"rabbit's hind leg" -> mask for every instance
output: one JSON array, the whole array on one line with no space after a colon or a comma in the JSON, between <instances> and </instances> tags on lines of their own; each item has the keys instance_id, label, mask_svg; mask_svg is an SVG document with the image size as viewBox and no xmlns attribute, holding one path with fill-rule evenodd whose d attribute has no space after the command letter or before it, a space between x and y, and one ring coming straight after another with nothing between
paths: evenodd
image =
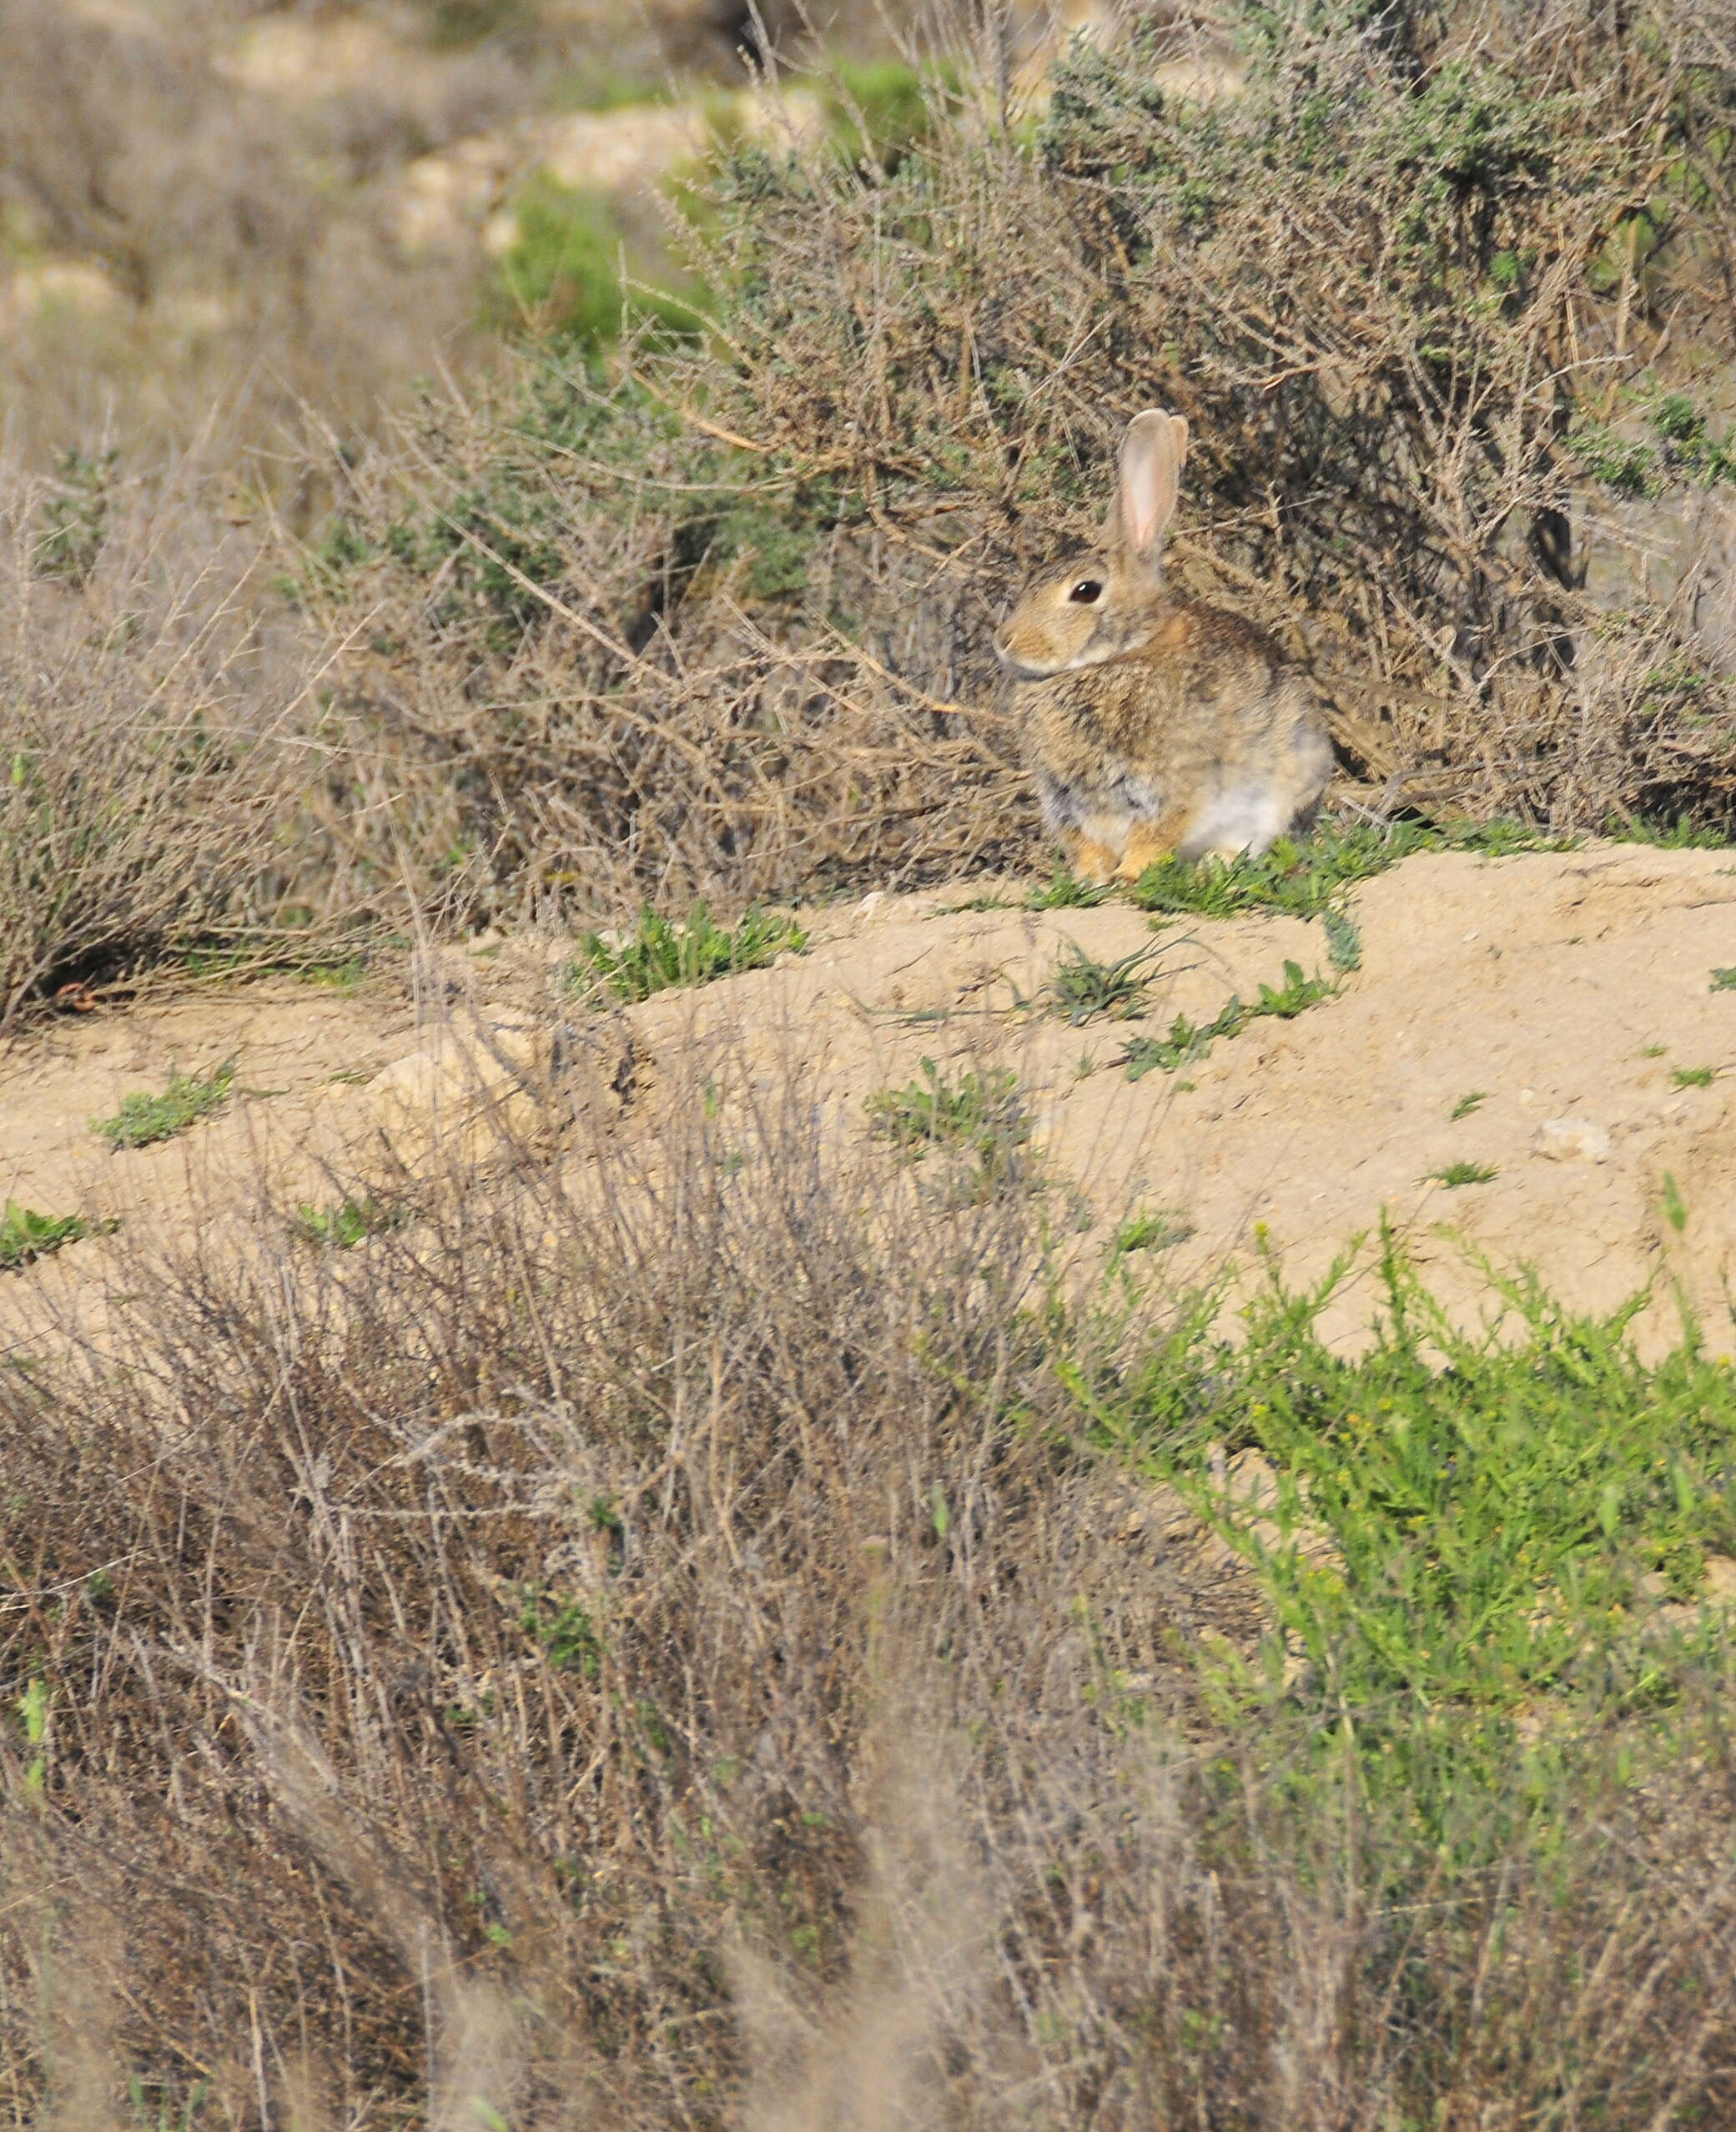
<instances>
[{"instance_id":1,"label":"rabbit's hind leg","mask_svg":"<svg viewBox=\"0 0 1736 2132\"><path fill-rule=\"evenodd\" d=\"M1115 877L1118 856L1116 849L1075 828L1064 828L1059 832L1059 839L1068 868L1076 879L1089 886L1105 886Z\"/></svg>"}]
</instances>

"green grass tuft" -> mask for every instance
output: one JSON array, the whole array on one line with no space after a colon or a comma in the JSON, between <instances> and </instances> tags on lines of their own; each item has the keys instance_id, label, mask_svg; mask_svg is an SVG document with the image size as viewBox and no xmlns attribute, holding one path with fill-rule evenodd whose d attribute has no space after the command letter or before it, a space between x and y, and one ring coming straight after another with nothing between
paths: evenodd
<instances>
[{"instance_id":1,"label":"green grass tuft","mask_svg":"<svg viewBox=\"0 0 1736 2132\"><path fill-rule=\"evenodd\" d=\"M237 1063L232 1059L214 1069L208 1076L194 1077L172 1072L167 1086L160 1095L139 1091L125 1097L114 1116L90 1120L91 1129L113 1150L142 1148L174 1136L221 1109L230 1098Z\"/></svg>"},{"instance_id":2,"label":"green grass tuft","mask_svg":"<svg viewBox=\"0 0 1736 2132\"><path fill-rule=\"evenodd\" d=\"M1041 997L1047 1008L1076 1027L1099 1017L1124 1019L1137 1018L1148 1009L1151 963L1163 951L1162 943L1151 943L1107 963L1093 958L1076 943L1069 943L1069 953L1058 960Z\"/></svg>"},{"instance_id":3,"label":"green grass tuft","mask_svg":"<svg viewBox=\"0 0 1736 2132\"><path fill-rule=\"evenodd\" d=\"M1572 850L1577 839L1552 838L1517 823L1499 821L1447 828L1421 824L1321 826L1304 839L1279 838L1261 857L1210 858L1191 863L1171 857L1146 870L1130 892L1137 907L1167 918L1184 914L1221 918L1269 913L1308 919L1326 916L1349 889L1422 852L1471 851L1497 857L1523 852Z\"/></svg>"},{"instance_id":4,"label":"green grass tuft","mask_svg":"<svg viewBox=\"0 0 1736 2132\"><path fill-rule=\"evenodd\" d=\"M1461 1096L1454 1104L1449 1114L1451 1122L1457 1122L1475 1112L1487 1099L1487 1091L1472 1090Z\"/></svg>"},{"instance_id":5,"label":"green grass tuft","mask_svg":"<svg viewBox=\"0 0 1736 2132\"><path fill-rule=\"evenodd\" d=\"M638 1002L667 988L703 984L770 964L781 953L800 953L807 946L808 934L789 919L750 909L732 928L717 926L702 902L685 921L670 921L646 908L634 932L624 939L612 939L596 930L581 935L577 955L567 968L568 984L586 993L607 992L623 1002Z\"/></svg>"},{"instance_id":6,"label":"green grass tuft","mask_svg":"<svg viewBox=\"0 0 1736 2132\"><path fill-rule=\"evenodd\" d=\"M1492 1181L1499 1172L1495 1167L1462 1159L1452 1162L1419 1181L1438 1183L1447 1189L1457 1189Z\"/></svg>"},{"instance_id":7,"label":"green grass tuft","mask_svg":"<svg viewBox=\"0 0 1736 2132\"><path fill-rule=\"evenodd\" d=\"M1169 1208L1137 1213L1123 1222L1112 1239L1109 1258L1110 1265L1132 1252L1165 1250L1189 1239L1195 1233L1193 1224L1180 1211Z\"/></svg>"},{"instance_id":8,"label":"green grass tuft","mask_svg":"<svg viewBox=\"0 0 1736 2132\"><path fill-rule=\"evenodd\" d=\"M1064 867L1056 867L1049 882L1028 891L1025 907L1034 911L1075 908L1094 908L1105 902L1115 893L1110 884L1087 884L1079 881Z\"/></svg>"}]
</instances>

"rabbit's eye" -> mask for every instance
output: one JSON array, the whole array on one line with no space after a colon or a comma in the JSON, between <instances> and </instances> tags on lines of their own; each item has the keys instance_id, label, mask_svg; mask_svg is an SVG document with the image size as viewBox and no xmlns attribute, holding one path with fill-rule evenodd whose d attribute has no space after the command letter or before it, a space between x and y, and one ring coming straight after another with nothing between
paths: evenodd
<instances>
[{"instance_id":1,"label":"rabbit's eye","mask_svg":"<svg viewBox=\"0 0 1736 2132\"><path fill-rule=\"evenodd\" d=\"M1068 596L1071 601L1083 604L1094 603L1099 597L1103 590L1102 583L1093 580L1084 580L1074 584Z\"/></svg>"}]
</instances>

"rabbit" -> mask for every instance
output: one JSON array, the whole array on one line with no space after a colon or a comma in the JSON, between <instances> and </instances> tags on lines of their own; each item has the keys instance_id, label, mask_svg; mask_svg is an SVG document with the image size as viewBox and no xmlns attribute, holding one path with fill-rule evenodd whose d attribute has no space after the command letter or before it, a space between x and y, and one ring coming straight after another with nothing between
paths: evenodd
<instances>
[{"instance_id":1,"label":"rabbit","mask_svg":"<svg viewBox=\"0 0 1736 2132\"><path fill-rule=\"evenodd\" d=\"M1164 856L1261 854L1278 836L1311 818L1333 768L1307 680L1267 634L1243 617L1170 593L1160 572L1163 543L1174 510L1190 433L1185 418L1149 409L1130 421L1120 446L1118 482L1099 549L1044 571L1029 584L994 640L998 657L1014 675L1025 755L1045 821L1077 877L1094 884L1132 881Z\"/></svg>"}]
</instances>

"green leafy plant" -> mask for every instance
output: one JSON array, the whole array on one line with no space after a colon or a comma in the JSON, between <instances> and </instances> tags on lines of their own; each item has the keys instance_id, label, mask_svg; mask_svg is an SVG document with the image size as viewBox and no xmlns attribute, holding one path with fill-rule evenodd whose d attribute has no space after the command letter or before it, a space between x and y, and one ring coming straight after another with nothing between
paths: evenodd
<instances>
[{"instance_id":1,"label":"green leafy plant","mask_svg":"<svg viewBox=\"0 0 1736 2132\"><path fill-rule=\"evenodd\" d=\"M1422 852L1460 850L1499 857L1527 851L1571 849L1576 840L1548 837L1517 822L1496 822L1445 827L1403 822L1388 826L1324 824L1303 839L1280 838L1260 857L1208 858L1190 863L1172 857L1146 870L1129 892L1137 907L1166 917L1185 914L1221 918L1269 912L1311 920L1337 909L1346 891Z\"/></svg>"},{"instance_id":2,"label":"green leafy plant","mask_svg":"<svg viewBox=\"0 0 1736 2132\"><path fill-rule=\"evenodd\" d=\"M201 1078L172 1072L167 1086L159 1095L140 1091L126 1096L114 1116L90 1120L91 1129L113 1151L142 1148L174 1136L222 1109L229 1099L236 1074L236 1062L230 1059Z\"/></svg>"},{"instance_id":3,"label":"green leafy plant","mask_svg":"<svg viewBox=\"0 0 1736 2132\"><path fill-rule=\"evenodd\" d=\"M299 1206L294 1226L304 1240L328 1248L350 1250L371 1237L401 1228L414 1219L414 1209L400 1203L383 1204L370 1197L351 1198L328 1209L304 1202Z\"/></svg>"},{"instance_id":4,"label":"green leafy plant","mask_svg":"<svg viewBox=\"0 0 1736 2132\"><path fill-rule=\"evenodd\" d=\"M1461 1096L1450 1111L1449 1116L1451 1122L1457 1122L1472 1114L1487 1099L1487 1092L1480 1090L1472 1090Z\"/></svg>"},{"instance_id":5,"label":"green leafy plant","mask_svg":"<svg viewBox=\"0 0 1736 2132\"><path fill-rule=\"evenodd\" d=\"M1282 986L1260 985L1256 1000L1247 1003L1234 994L1210 1023L1198 1025L1185 1016L1177 1016L1164 1038L1137 1037L1128 1044L1115 1063L1125 1068L1129 1079L1137 1080L1153 1069L1171 1074L1205 1057L1217 1040L1237 1035L1252 1022L1263 1018L1291 1018L1334 993L1333 985L1318 977L1306 978L1299 963L1286 959Z\"/></svg>"},{"instance_id":6,"label":"green leafy plant","mask_svg":"<svg viewBox=\"0 0 1736 2132\"><path fill-rule=\"evenodd\" d=\"M1089 1395L1104 1436L1182 1487L1260 1575L1289 1643L1311 1670L1294 1692L1311 1708L1356 1712L1356 1763L1376 1795L1400 1792L1437 1843L1470 1842L1476 1823L1458 1787L1512 1770L1521 1717L1545 1731L1604 1708L1639 1717L1670 1672L1663 1646L1641 1643L1640 1604L1648 1591L1691 1598L1700 1587L1708 1553L1736 1554L1736 1518L1724 1477L1736 1453L1736 1374L1702 1351L1691 1331L1660 1365L1642 1364L1628 1336L1638 1299L1604 1317L1570 1313L1534 1284L1482 1271L1487 1295L1476 1331L1461 1330L1389 1237L1381 1255L1382 1301L1371 1348L1349 1360L1315 1329L1353 1262L1346 1256L1313 1289L1288 1291L1275 1274L1248 1308L1237 1341L1220 1341L1206 1320L1151 1359L1146 1375ZM1276 1474L1276 1491L1250 1508L1223 1475L1224 1446L1255 1448ZM1236 1699L1270 1697L1276 1681L1258 1670L1223 1677Z\"/></svg>"},{"instance_id":7,"label":"green leafy plant","mask_svg":"<svg viewBox=\"0 0 1736 2132\"><path fill-rule=\"evenodd\" d=\"M1342 974L1352 973L1361 968L1361 942L1360 931L1346 913L1330 906L1321 913L1321 921L1327 943L1328 958L1334 970Z\"/></svg>"},{"instance_id":8,"label":"green leafy plant","mask_svg":"<svg viewBox=\"0 0 1736 2132\"><path fill-rule=\"evenodd\" d=\"M637 1002L667 988L702 984L768 965L782 953L799 953L807 946L808 934L790 919L756 910L749 910L733 928L719 927L701 902L685 921L669 921L647 907L632 934L615 938L595 930L581 935L578 954L569 967L568 981L576 990L607 992L623 1002Z\"/></svg>"},{"instance_id":9,"label":"green leafy plant","mask_svg":"<svg viewBox=\"0 0 1736 2132\"><path fill-rule=\"evenodd\" d=\"M1709 1065L1673 1069L1672 1074L1673 1084L1678 1089L1710 1086L1716 1079L1718 1070Z\"/></svg>"},{"instance_id":10,"label":"green leafy plant","mask_svg":"<svg viewBox=\"0 0 1736 2132\"><path fill-rule=\"evenodd\" d=\"M0 1271L18 1269L89 1234L88 1224L79 1216L50 1217L34 1212L14 1199L8 1199L0 1211Z\"/></svg>"},{"instance_id":11,"label":"green leafy plant","mask_svg":"<svg viewBox=\"0 0 1736 2132\"><path fill-rule=\"evenodd\" d=\"M1719 992L1736 990L1736 967L1718 967L1712 971L1709 989L1713 992Z\"/></svg>"},{"instance_id":12,"label":"green leafy plant","mask_svg":"<svg viewBox=\"0 0 1736 2132\"><path fill-rule=\"evenodd\" d=\"M110 488L119 454L113 449L93 454L73 449L63 452L57 465L54 490L43 510L42 530L33 552L35 567L41 575L61 578L74 586L84 586L94 569L107 536Z\"/></svg>"}]
</instances>

